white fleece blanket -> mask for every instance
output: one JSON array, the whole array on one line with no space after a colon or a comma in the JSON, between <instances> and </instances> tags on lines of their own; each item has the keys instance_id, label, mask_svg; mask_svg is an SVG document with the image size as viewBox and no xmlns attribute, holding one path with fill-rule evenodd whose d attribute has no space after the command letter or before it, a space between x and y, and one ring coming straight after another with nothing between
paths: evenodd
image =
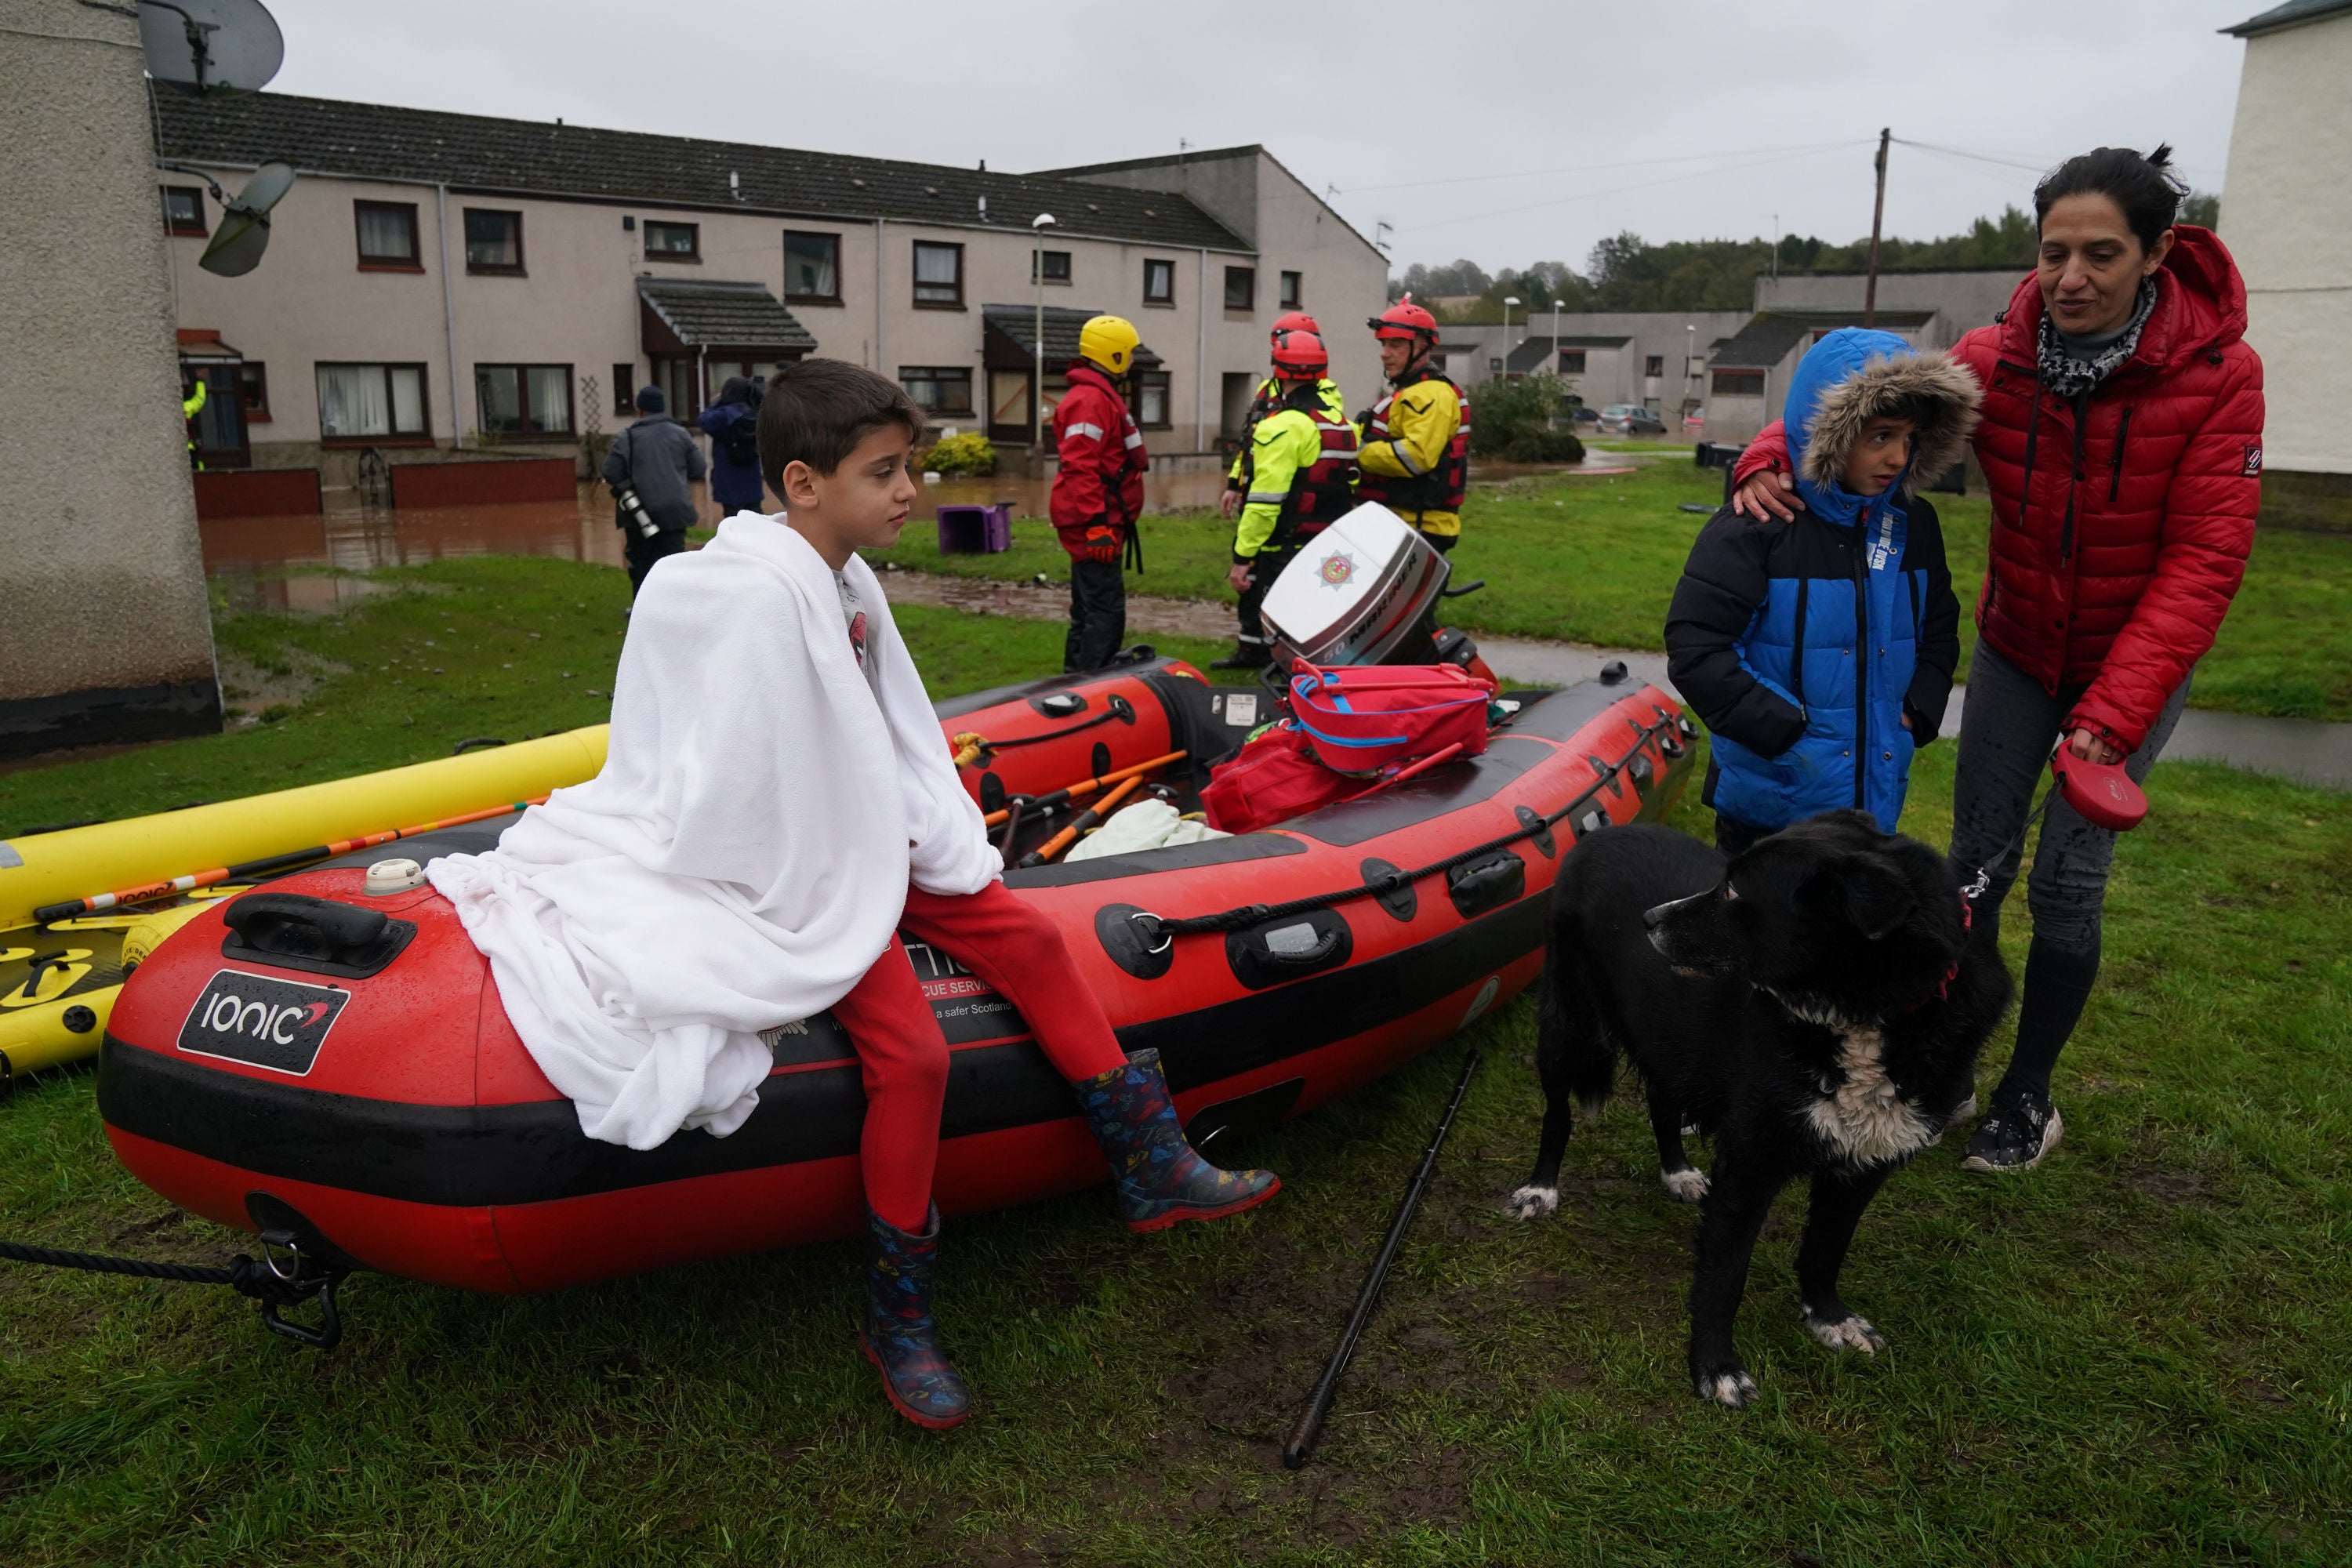
<instances>
[{"instance_id":1,"label":"white fleece blanket","mask_svg":"<svg viewBox=\"0 0 2352 1568\"><path fill-rule=\"evenodd\" d=\"M758 1031L819 1013L845 995L893 939L908 883L946 895L976 893L1002 871L976 806L961 786L938 721L871 568L854 557L844 574L866 607L869 681L853 657L835 582L817 552L779 519L747 512L727 519L709 545L658 563L636 600L614 687L608 758L599 776L527 811L489 855L443 857L427 870L489 963L502 1002L524 1045L593 1138L649 1150L686 1126L726 1136L750 1116L772 1058Z\"/></svg>"}]
</instances>

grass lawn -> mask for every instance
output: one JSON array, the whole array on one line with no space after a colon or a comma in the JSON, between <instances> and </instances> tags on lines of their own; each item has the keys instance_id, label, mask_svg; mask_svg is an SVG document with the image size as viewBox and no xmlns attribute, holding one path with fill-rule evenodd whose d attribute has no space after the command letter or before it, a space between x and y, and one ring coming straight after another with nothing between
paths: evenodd
<instances>
[{"instance_id":1,"label":"grass lawn","mask_svg":"<svg viewBox=\"0 0 2352 1568\"><path fill-rule=\"evenodd\" d=\"M888 1413L852 1342L858 1253L847 1244L698 1266L540 1299L496 1300L367 1276L347 1289L345 1343L323 1357L265 1335L229 1292L7 1267L0 1274L0 1560L14 1564L1139 1563L1860 1564L2341 1563L2352 1558L2352 819L2337 796L2199 764L2163 764L2150 783L2156 811L2118 854L2102 986L2056 1078L2069 1139L2041 1173L2001 1183L1961 1174L1948 1143L1888 1184L1855 1245L1846 1293L1893 1341L1876 1361L1832 1359L1799 1329L1791 1269L1801 1199L1787 1198L1759 1248L1739 1337L1765 1398L1737 1415L1693 1401L1681 1373L1689 1211L1660 1192L1643 1116L1622 1101L1571 1145L1558 1216L1522 1226L1497 1212L1531 1156L1539 1109L1525 1000L1467 1032L1489 1058L1314 1463L1294 1475L1276 1457L1460 1061L1453 1046L1240 1152L1285 1175L1275 1204L1228 1224L1130 1238L1101 1191L957 1223L944 1250L944 1334L982 1402L965 1429L924 1435ZM618 644L621 574L557 563L477 559L383 575L405 591L329 619L237 618L222 636L253 662L333 661L294 712L244 732L0 778L0 822L65 807L106 816L445 752L451 739L589 722ZM111 1162L84 1071L40 1079L0 1107L0 1237L142 1256L214 1261L244 1240L173 1213ZM901 617L941 692L1042 672L1058 662L1057 626L935 612ZM1947 829L1950 747L1922 753L1907 829L1938 842ZM2015 959L2030 933L2021 909L2006 924Z\"/></svg>"},{"instance_id":2,"label":"grass lawn","mask_svg":"<svg viewBox=\"0 0 2352 1568\"><path fill-rule=\"evenodd\" d=\"M1705 516L1679 511L1680 503L1720 500L1721 474L1671 458L1624 475L1548 477L1476 488L1466 508L1464 541L1452 556L1455 580L1486 579L1484 591L1448 605L1448 621L1494 634L1642 648L1662 647L1664 607ZM2352 716L2352 537L2270 530L2260 534L2244 585L2212 651L2199 667L2192 704L2237 711L2340 721ZM1212 515L1147 518L1144 534L1147 571L1129 579L1129 592L1225 600L1232 524ZM912 533L888 555L904 568L944 574L1024 578L1042 571L1058 581L1066 575L1066 559L1041 519L1017 522L1013 551L994 555L943 557ZM1989 505L1979 494L1932 498L1944 522L1967 646L1973 646L1973 605L1985 571Z\"/></svg>"}]
</instances>

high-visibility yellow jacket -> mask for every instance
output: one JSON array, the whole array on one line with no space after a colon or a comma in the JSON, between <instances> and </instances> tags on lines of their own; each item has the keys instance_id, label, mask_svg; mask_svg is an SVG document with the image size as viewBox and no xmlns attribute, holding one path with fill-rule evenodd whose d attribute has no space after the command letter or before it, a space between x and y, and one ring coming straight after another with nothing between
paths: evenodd
<instances>
[{"instance_id":1,"label":"high-visibility yellow jacket","mask_svg":"<svg viewBox=\"0 0 2352 1568\"><path fill-rule=\"evenodd\" d=\"M1269 415L1284 405L1279 383L1270 376L1262 381L1254 393L1240 437L1240 446L1228 474L1228 489L1245 490L1250 488L1246 470L1257 426ZM1347 418L1344 399L1336 384L1327 378L1318 383L1318 397L1325 410L1335 419Z\"/></svg>"},{"instance_id":2,"label":"high-visibility yellow jacket","mask_svg":"<svg viewBox=\"0 0 2352 1568\"><path fill-rule=\"evenodd\" d=\"M1247 563L1271 544L1278 549L1318 532L1348 507L1355 454L1355 429L1345 415L1322 410L1320 419L1295 405L1278 408L1258 425L1248 457L1251 477L1247 502L1240 513L1234 549L1235 563Z\"/></svg>"},{"instance_id":3,"label":"high-visibility yellow jacket","mask_svg":"<svg viewBox=\"0 0 2352 1568\"><path fill-rule=\"evenodd\" d=\"M1439 375L1410 382L1384 399L1376 417L1363 427L1359 464L1366 479L1364 491L1368 500L1380 489L1374 478L1406 480L1412 489L1424 488L1461 460L1452 449L1463 424L1463 403L1454 384ZM1423 509L1390 503L1393 510L1428 534L1458 535L1462 530L1457 502ZM1384 418L1386 431L1378 428Z\"/></svg>"}]
</instances>

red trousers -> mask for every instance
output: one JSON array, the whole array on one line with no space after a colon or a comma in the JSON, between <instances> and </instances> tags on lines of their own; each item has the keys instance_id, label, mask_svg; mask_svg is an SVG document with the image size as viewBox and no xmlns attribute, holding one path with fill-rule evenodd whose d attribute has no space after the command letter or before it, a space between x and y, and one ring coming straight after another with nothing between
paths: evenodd
<instances>
[{"instance_id":1,"label":"red trousers","mask_svg":"<svg viewBox=\"0 0 2352 1568\"><path fill-rule=\"evenodd\" d=\"M853 989L833 1009L858 1055L867 1104L859 1157L866 1199L874 1212L899 1229L920 1234L927 1224L949 1065L949 1047L905 952L895 939ZM1055 1069L1074 1083L1119 1068L1126 1059L1097 998L1077 972L1057 929L998 881L971 896L941 896L909 888L899 929L956 959L1019 1010Z\"/></svg>"}]
</instances>

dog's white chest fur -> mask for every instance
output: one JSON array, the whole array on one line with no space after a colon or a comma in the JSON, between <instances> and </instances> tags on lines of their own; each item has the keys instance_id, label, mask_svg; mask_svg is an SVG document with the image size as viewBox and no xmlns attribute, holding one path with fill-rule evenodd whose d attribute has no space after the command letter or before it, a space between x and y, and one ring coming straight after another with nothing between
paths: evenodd
<instances>
[{"instance_id":1,"label":"dog's white chest fur","mask_svg":"<svg viewBox=\"0 0 2352 1568\"><path fill-rule=\"evenodd\" d=\"M1855 1165L1875 1165L1906 1158L1936 1142L1942 1129L1900 1096L1884 1064L1885 1035L1877 1024L1848 1025L1840 1028L1840 1059L1843 1080L1809 1106L1805 1116L1815 1133L1845 1161Z\"/></svg>"}]
</instances>

